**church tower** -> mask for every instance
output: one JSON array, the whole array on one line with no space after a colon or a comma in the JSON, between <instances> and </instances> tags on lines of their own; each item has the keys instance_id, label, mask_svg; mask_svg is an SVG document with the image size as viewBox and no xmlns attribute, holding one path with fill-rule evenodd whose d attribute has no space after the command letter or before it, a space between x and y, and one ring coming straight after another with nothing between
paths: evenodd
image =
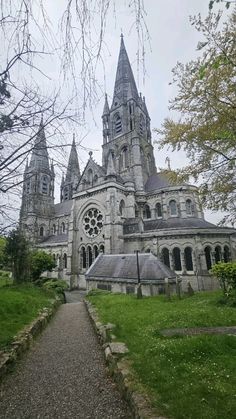
<instances>
[{"instance_id":1,"label":"church tower","mask_svg":"<svg viewBox=\"0 0 236 419\"><path fill-rule=\"evenodd\" d=\"M30 163L27 162L24 174L22 202L20 214L20 222L23 229L27 233L35 240L48 234L48 226L49 220L54 214L54 180L55 176L54 172L53 163L50 164L48 154L45 134L43 120L41 120L38 132L36 136L34 145L31 156Z\"/></svg>"},{"instance_id":2,"label":"church tower","mask_svg":"<svg viewBox=\"0 0 236 419\"><path fill-rule=\"evenodd\" d=\"M73 193L77 186L80 178L80 171L78 157L75 141L75 137L73 134L73 140L71 149L67 168L66 177L63 176L61 184L61 202L67 201L72 199Z\"/></svg>"},{"instance_id":3,"label":"church tower","mask_svg":"<svg viewBox=\"0 0 236 419\"><path fill-rule=\"evenodd\" d=\"M107 167L109 153L113 156L116 173L120 175L125 181L130 181L134 182L136 191L140 192L144 191L144 186L149 176L156 173L155 163L151 141L150 120L146 105L145 100L138 92L131 66L129 60L124 43L122 34L113 96L111 107L109 107L107 96L105 98L105 103L102 117L103 125L103 167Z\"/></svg>"}]
</instances>

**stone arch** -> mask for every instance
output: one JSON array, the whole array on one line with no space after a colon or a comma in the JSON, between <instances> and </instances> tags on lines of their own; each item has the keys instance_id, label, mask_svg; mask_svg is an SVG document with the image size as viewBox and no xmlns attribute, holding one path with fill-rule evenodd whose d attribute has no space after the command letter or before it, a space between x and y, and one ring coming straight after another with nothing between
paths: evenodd
<instances>
[{"instance_id":1,"label":"stone arch","mask_svg":"<svg viewBox=\"0 0 236 419\"><path fill-rule=\"evenodd\" d=\"M61 225L61 233L64 234L66 230L65 223L66 222L62 222Z\"/></svg>"},{"instance_id":2,"label":"stone arch","mask_svg":"<svg viewBox=\"0 0 236 419\"><path fill-rule=\"evenodd\" d=\"M44 175L43 175L41 179L41 192L46 195L48 194L49 188L49 181L48 176Z\"/></svg>"},{"instance_id":3,"label":"stone arch","mask_svg":"<svg viewBox=\"0 0 236 419\"><path fill-rule=\"evenodd\" d=\"M226 263L230 261L230 250L228 245L225 245L224 247L224 251L223 256L225 264Z\"/></svg>"},{"instance_id":4,"label":"stone arch","mask_svg":"<svg viewBox=\"0 0 236 419\"><path fill-rule=\"evenodd\" d=\"M120 215L124 217L125 213L125 203L123 199L120 201L119 207L119 211Z\"/></svg>"},{"instance_id":5,"label":"stone arch","mask_svg":"<svg viewBox=\"0 0 236 419\"><path fill-rule=\"evenodd\" d=\"M94 245L93 249L94 255L94 259L96 259L97 258L99 254L98 247L97 245Z\"/></svg>"},{"instance_id":6,"label":"stone arch","mask_svg":"<svg viewBox=\"0 0 236 419\"><path fill-rule=\"evenodd\" d=\"M160 202L157 202L155 206L155 214L156 218L162 218L162 206Z\"/></svg>"},{"instance_id":7,"label":"stone arch","mask_svg":"<svg viewBox=\"0 0 236 419\"><path fill-rule=\"evenodd\" d=\"M204 249L205 256L207 268L207 270L210 270L212 266L211 248L210 246L206 246Z\"/></svg>"},{"instance_id":8,"label":"stone arch","mask_svg":"<svg viewBox=\"0 0 236 419\"><path fill-rule=\"evenodd\" d=\"M161 257L164 264L170 268L170 256L169 249L165 247L161 250Z\"/></svg>"},{"instance_id":9,"label":"stone arch","mask_svg":"<svg viewBox=\"0 0 236 419\"><path fill-rule=\"evenodd\" d=\"M120 170L126 169L127 168L129 164L128 163L128 148L126 145L122 147L120 152L119 163Z\"/></svg>"},{"instance_id":10,"label":"stone arch","mask_svg":"<svg viewBox=\"0 0 236 419\"><path fill-rule=\"evenodd\" d=\"M180 249L177 247L176 246L173 250L173 254L174 270L177 271L182 271L181 256Z\"/></svg>"},{"instance_id":11,"label":"stone arch","mask_svg":"<svg viewBox=\"0 0 236 419\"><path fill-rule=\"evenodd\" d=\"M103 244L99 246L99 252L101 253L105 253L105 248Z\"/></svg>"},{"instance_id":12,"label":"stone arch","mask_svg":"<svg viewBox=\"0 0 236 419\"><path fill-rule=\"evenodd\" d=\"M90 267L92 265L93 261L92 247L89 245L87 247L87 255L88 267Z\"/></svg>"},{"instance_id":13,"label":"stone arch","mask_svg":"<svg viewBox=\"0 0 236 419\"><path fill-rule=\"evenodd\" d=\"M88 182L90 185L91 187L93 183L93 172L91 168L87 170L89 171L87 173Z\"/></svg>"},{"instance_id":14,"label":"stone arch","mask_svg":"<svg viewBox=\"0 0 236 419\"><path fill-rule=\"evenodd\" d=\"M65 252L63 255L63 268L67 269L67 255Z\"/></svg>"},{"instance_id":15,"label":"stone arch","mask_svg":"<svg viewBox=\"0 0 236 419\"><path fill-rule=\"evenodd\" d=\"M114 130L114 134L117 135L121 133L122 131L122 121L121 117L119 113L117 113L114 115L113 122Z\"/></svg>"},{"instance_id":16,"label":"stone arch","mask_svg":"<svg viewBox=\"0 0 236 419\"><path fill-rule=\"evenodd\" d=\"M80 249L80 265L82 269L86 269L87 265L86 256L86 251L85 246L82 246Z\"/></svg>"},{"instance_id":17,"label":"stone arch","mask_svg":"<svg viewBox=\"0 0 236 419\"><path fill-rule=\"evenodd\" d=\"M217 245L215 248L215 262L217 263L221 262L222 257L222 253L220 245Z\"/></svg>"},{"instance_id":18,"label":"stone arch","mask_svg":"<svg viewBox=\"0 0 236 419\"><path fill-rule=\"evenodd\" d=\"M143 208L143 218L146 219L150 219L151 217L151 213L150 206L147 204L145 204Z\"/></svg>"},{"instance_id":19,"label":"stone arch","mask_svg":"<svg viewBox=\"0 0 236 419\"><path fill-rule=\"evenodd\" d=\"M54 223L52 227L52 234L55 235L56 233L56 224Z\"/></svg>"},{"instance_id":20,"label":"stone arch","mask_svg":"<svg viewBox=\"0 0 236 419\"><path fill-rule=\"evenodd\" d=\"M44 228L42 225L39 230L39 236L42 237L44 236Z\"/></svg>"},{"instance_id":21,"label":"stone arch","mask_svg":"<svg viewBox=\"0 0 236 419\"><path fill-rule=\"evenodd\" d=\"M191 199L189 198L188 198L185 203L186 209L186 214L189 215L193 215L193 204Z\"/></svg>"},{"instance_id":22,"label":"stone arch","mask_svg":"<svg viewBox=\"0 0 236 419\"><path fill-rule=\"evenodd\" d=\"M139 216L139 209L137 204L135 202L134 210L135 208L135 218L138 218Z\"/></svg>"},{"instance_id":23,"label":"stone arch","mask_svg":"<svg viewBox=\"0 0 236 419\"><path fill-rule=\"evenodd\" d=\"M192 248L189 246L187 246L184 250L184 254L186 270L189 271L193 271L193 265Z\"/></svg>"},{"instance_id":24,"label":"stone arch","mask_svg":"<svg viewBox=\"0 0 236 419\"><path fill-rule=\"evenodd\" d=\"M177 205L176 200L172 199L169 202L169 207L170 215L173 216L177 216Z\"/></svg>"}]
</instances>

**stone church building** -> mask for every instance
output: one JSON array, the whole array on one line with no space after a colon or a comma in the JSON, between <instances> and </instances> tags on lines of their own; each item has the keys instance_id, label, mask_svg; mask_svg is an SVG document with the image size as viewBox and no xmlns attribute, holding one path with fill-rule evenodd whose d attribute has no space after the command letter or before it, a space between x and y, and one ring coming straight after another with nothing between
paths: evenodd
<instances>
[{"instance_id":1,"label":"stone church building","mask_svg":"<svg viewBox=\"0 0 236 419\"><path fill-rule=\"evenodd\" d=\"M162 173L157 173L151 137L150 118L145 99L138 91L122 36L121 41L112 104L106 97L102 118L103 129L102 166L96 163L91 152L86 166L81 174L76 147L74 138L72 145L66 175L62 177L60 203L54 204L54 181L55 177L53 165L50 165L43 123L41 123L32 153L30 162L25 169L20 222L23 229L39 247L52 254L58 266L50 275L66 279L72 287L86 288L85 273L100 253L111 254L132 254L135 250L156 255L169 267L182 277L183 289L189 281L194 289L208 289L214 286L209 270L213 264L221 260L228 261L235 257L235 230L228 228L220 228L205 220L199 199L197 187L188 184L172 185Z\"/></svg>"}]
</instances>

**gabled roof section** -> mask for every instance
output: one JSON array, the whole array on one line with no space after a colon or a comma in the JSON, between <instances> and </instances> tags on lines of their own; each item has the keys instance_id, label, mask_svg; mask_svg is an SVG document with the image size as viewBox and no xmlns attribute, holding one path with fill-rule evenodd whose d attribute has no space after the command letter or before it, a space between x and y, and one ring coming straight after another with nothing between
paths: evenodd
<instances>
[{"instance_id":1,"label":"gabled roof section","mask_svg":"<svg viewBox=\"0 0 236 419\"><path fill-rule=\"evenodd\" d=\"M72 198L71 200L67 200L63 202L57 204L56 203L54 207L55 211L55 217L60 216L66 215L70 215L73 202Z\"/></svg>"},{"instance_id":2,"label":"gabled roof section","mask_svg":"<svg viewBox=\"0 0 236 419\"><path fill-rule=\"evenodd\" d=\"M121 35L121 40L120 49L117 68L116 75L114 91L113 97L112 108L116 106L115 103L117 99L123 101L133 98L134 100L139 101L139 97L137 88L132 70L129 60L127 52L124 44L123 35Z\"/></svg>"},{"instance_id":3,"label":"gabled roof section","mask_svg":"<svg viewBox=\"0 0 236 419\"><path fill-rule=\"evenodd\" d=\"M161 173L157 173L152 175L148 178L148 179L145 185L145 191L148 192L154 191L160 189L173 186L173 185L169 180L167 176Z\"/></svg>"},{"instance_id":4,"label":"gabled roof section","mask_svg":"<svg viewBox=\"0 0 236 419\"><path fill-rule=\"evenodd\" d=\"M90 279L95 278L112 281L113 280L132 280L137 281L137 263L136 254L126 254L112 255L100 254L85 274L86 279ZM140 277L141 281L156 281L163 280L166 278L175 278L176 274L165 265L156 257L150 253L143 254L139 254L139 259Z\"/></svg>"},{"instance_id":5,"label":"gabled roof section","mask_svg":"<svg viewBox=\"0 0 236 419\"><path fill-rule=\"evenodd\" d=\"M94 186L96 185L91 185L90 177L92 171L93 180L95 175L97 175L98 179L101 178L103 179L106 175L106 172L104 168L95 162L93 158L92 157L92 152L90 152L90 157L85 167L80 179L78 186L78 188L85 183L89 186L88 187Z\"/></svg>"}]
</instances>

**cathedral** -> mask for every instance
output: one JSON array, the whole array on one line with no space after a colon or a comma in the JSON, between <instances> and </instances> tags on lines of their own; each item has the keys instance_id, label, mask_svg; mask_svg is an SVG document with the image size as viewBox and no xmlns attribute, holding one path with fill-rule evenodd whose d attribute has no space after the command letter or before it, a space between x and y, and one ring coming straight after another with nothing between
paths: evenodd
<instances>
[{"instance_id":1,"label":"cathedral","mask_svg":"<svg viewBox=\"0 0 236 419\"><path fill-rule=\"evenodd\" d=\"M137 250L141 253L150 253L157 256L164 264L181 277L183 290L190 283L195 290L213 289L216 285L209 273L211 266L220 261L229 261L235 258L235 230L227 227L221 228L205 220L199 199L197 187L189 184L171 184L166 176L157 172L151 137L150 118L145 99L138 91L122 35L112 103L109 104L106 95L102 119L102 165L97 164L90 151L88 162L81 174L74 137L72 144L66 174L62 179L60 191L60 203L54 203L54 183L55 177L53 165L49 163L49 159L43 121L40 125L29 164L25 168L20 219L21 228L37 247L51 253L58 266L48 276L66 279L71 287L86 288L86 272L100 254L111 255L131 255Z\"/></svg>"}]
</instances>

